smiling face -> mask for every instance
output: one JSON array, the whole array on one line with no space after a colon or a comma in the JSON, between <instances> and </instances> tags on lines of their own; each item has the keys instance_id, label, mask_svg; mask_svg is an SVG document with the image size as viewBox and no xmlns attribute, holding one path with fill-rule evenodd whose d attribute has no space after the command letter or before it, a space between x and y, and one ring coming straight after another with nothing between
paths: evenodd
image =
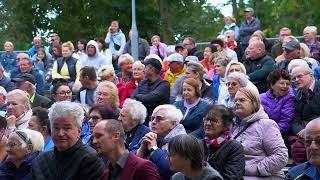
<instances>
[{"instance_id":1,"label":"smiling face","mask_svg":"<svg viewBox=\"0 0 320 180\"><path fill-rule=\"evenodd\" d=\"M133 68L133 78L138 81L139 81L143 80L145 75L144 70L144 66L140 64L136 64L138 65L134 65Z\"/></svg>"},{"instance_id":2,"label":"smiling face","mask_svg":"<svg viewBox=\"0 0 320 180\"><path fill-rule=\"evenodd\" d=\"M288 95L290 85L290 81L282 78L280 78L275 84L271 85L271 89L273 90L273 94L277 97L281 97L286 95L287 93Z\"/></svg>"}]
</instances>

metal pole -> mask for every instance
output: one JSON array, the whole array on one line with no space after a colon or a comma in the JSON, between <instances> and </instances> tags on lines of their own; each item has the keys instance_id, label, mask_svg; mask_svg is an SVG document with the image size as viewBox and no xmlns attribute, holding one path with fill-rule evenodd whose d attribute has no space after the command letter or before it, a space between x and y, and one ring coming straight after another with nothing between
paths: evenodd
<instances>
[{"instance_id":1,"label":"metal pole","mask_svg":"<svg viewBox=\"0 0 320 180\"><path fill-rule=\"evenodd\" d=\"M132 0L132 18L131 35L131 54L135 61L136 61L140 60L138 58L138 32L136 24L136 17L135 8L136 10L135 5L135 0Z\"/></svg>"}]
</instances>

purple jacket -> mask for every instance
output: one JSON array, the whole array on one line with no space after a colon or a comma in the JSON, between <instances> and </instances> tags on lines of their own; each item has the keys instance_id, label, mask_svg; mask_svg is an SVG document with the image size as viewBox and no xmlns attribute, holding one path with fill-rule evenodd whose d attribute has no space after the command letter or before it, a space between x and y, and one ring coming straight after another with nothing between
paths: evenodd
<instances>
[{"instance_id":1,"label":"purple jacket","mask_svg":"<svg viewBox=\"0 0 320 180\"><path fill-rule=\"evenodd\" d=\"M261 107L259 111L243 119L235 125L236 126L232 129L233 137L245 127L249 123L253 122L247 129L238 136L236 140L242 144L244 148L245 158L245 175L244 179L258 179L262 176L263 177L284 178L284 175L281 169L287 164L288 158L288 150L285 145L281 135L277 124L272 120L268 118L268 116Z\"/></svg>"},{"instance_id":2,"label":"purple jacket","mask_svg":"<svg viewBox=\"0 0 320 180\"><path fill-rule=\"evenodd\" d=\"M159 49L155 46L151 46L150 49L150 54L155 54L159 56L159 52L160 54L162 58L162 59L167 57L167 45L163 43L160 43L159 45Z\"/></svg>"},{"instance_id":3,"label":"purple jacket","mask_svg":"<svg viewBox=\"0 0 320 180\"><path fill-rule=\"evenodd\" d=\"M295 97L293 92L291 88L290 87L288 94L278 99L272 94L272 90L270 89L265 93L260 94L261 104L263 107L265 112L268 114L269 118L273 120L278 124L281 134L285 134L289 131L294 117L294 113L295 105L294 106Z\"/></svg>"}]
</instances>

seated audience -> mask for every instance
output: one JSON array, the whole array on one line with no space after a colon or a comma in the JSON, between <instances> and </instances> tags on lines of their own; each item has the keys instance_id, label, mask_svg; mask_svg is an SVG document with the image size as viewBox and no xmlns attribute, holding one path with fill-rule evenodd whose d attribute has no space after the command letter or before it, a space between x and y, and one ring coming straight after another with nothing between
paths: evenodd
<instances>
[{"instance_id":1,"label":"seated audience","mask_svg":"<svg viewBox=\"0 0 320 180\"><path fill-rule=\"evenodd\" d=\"M121 69L121 73L117 74L119 84L120 83L125 83L131 80L132 78L132 65L134 62L134 61L133 57L129 54L121 54L118 60L118 65Z\"/></svg>"},{"instance_id":2,"label":"seated audience","mask_svg":"<svg viewBox=\"0 0 320 180\"><path fill-rule=\"evenodd\" d=\"M79 80L82 86L79 91L77 95L77 101L84 106L88 106L91 107L94 103L94 98L96 91L97 86L98 84L96 72L94 67L90 66L86 66L80 69L80 76Z\"/></svg>"},{"instance_id":3,"label":"seated audience","mask_svg":"<svg viewBox=\"0 0 320 180\"><path fill-rule=\"evenodd\" d=\"M166 80L170 83L170 87L173 88L174 84L177 79L185 74L184 63L184 61L183 56L178 53L175 53L168 56L167 59L169 62L169 68L165 73L164 80Z\"/></svg>"},{"instance_id":4,"label":"seated audience","mask_svg":"<svg viewBox=\"0 0 320 180\"><path fill-rule=\"evenodd\" d=\"M115 73L115 70L113 66L111 65L104 65L106 66L102 66L98 71L98 79L100 82L105 81L109 81L115 83L113 84L118 84L118 79Z\"/></svg>"},{"instance_id":5,"label":"seated audience","mask_svg":"<svg viewBox=\"0 0 320 180\"><path fill-rule=\"evenodd\" d=\"M153 37L152 35L151 41L152 45L150 49L150 54L155 54L159 56L162 60L167 57L167 45L164 43L162 43L160 37L158 35L154 35Z\"/></svg>"},{"instance_id":6,"label":"seated audience","mask_svg":"<svg viewBox=\"0 0 320 180\"><path fill-rule=\"evenodd\" d=\"M14 46L12 42L8 41L7 40L4 44L4 48L5 52L1 54L0 59L0 63L3 67L6 72L9 73L14 69L16 68L16 60L17 54L18 53L14 52Z\"/></svg>"},{"instance_id":7,"label":"seated audience","mask_svg":"<svg viewBox=\"0 0 320 180\"><path fill-rule=\"evenodd\" d=\"M215 59L214 67L215 73L215 74L213 78L213 93L215 104L221 104L221 102L225 99L228 94L228 90L227 90L225 74L226 68L229 62L224 56L221 56Z\"/></svg>"},{"instance_id":8,"label":"seated audience","mask_svg":"<svg viewBox=\"0 0 320 180\"><path fill-rule=\"evenodd\" d=\"M0 135L1 133L0 140L0 163L4 161L7 158L7 154L6 150L8 141L8 139L5 135L5 131L7 126L7 122L5 117L4 116L0 116Z\"/></svg>"},{"instance_id":9,"label":"seated audience","mask_svg":"<svg viewBox=\"0 0 320 180\"><path fill-rule=\"evenodd\" d=\"M200 62L199 62L203 67L206 72L210 71L212 68L213 70L213 68L210 62L210 57L213 53L217 51L217 48L214 46L207 46L204 50L204 59L200 60Z\"/></svg>"},{"instance_id":10,"label":"seated audience","mask_svg":"<svg viewBox=\"0 0 320 180\"><path fill-rule=\"evenodd\" d=\"M71 101L72 99L72 91L68 85L68 81L60 78L61 79L54 79L52 83L53 87L51 91L51 95L52 99L56 102L63 101Z\"/></svg>"}]
</instances>

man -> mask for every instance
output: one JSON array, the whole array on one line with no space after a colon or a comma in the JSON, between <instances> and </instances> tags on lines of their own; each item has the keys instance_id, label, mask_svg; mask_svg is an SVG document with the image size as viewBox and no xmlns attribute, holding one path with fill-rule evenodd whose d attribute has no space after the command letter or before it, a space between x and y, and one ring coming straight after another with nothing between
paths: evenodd
<instances>
[{"instance_id":1,"label":"man","mask_svg":"<svg viewBox=\"0 0 320 180\"><path fill-rule=\"evenodd\" d=\"M320 179L320 126L320 118L317 118L308 123L305 129L305 134L304 136L305 144L307 155L308 162L306 162L297 166L290 168L287 175L286 179L304 180L305 179Z\"/></svg>"},{"instance_id":2,"label":"man","mask_svg":"<svg viewBox=\"0 0 320 180\"><path fill-rule=\"evenodd\" d=\"M4 75L5 71L4 67L0 64L0 86L1 86L8 92L14 89L15 87L13 82L10 81L12 80L8 77Z\"/></svg>"},{"instance_id":3,"label":"man","mask_svg":"<svg viewBox=\"0 0 320 180\"><path fill-rule=\"evenodd\" d=\"M82 105L86 105L90 107L94 104L95 96L96 89L98 84L96 72L94 67L90 66L84 66L80 71L80 76L79 81L80 81L82 86L77 96L77 101L79 101Z\"/></svg>"},{"instance_id":4,"label":"man","mask_svg":"<svg viewBox=\"0 0 320 180\"><path fill-rule=\"evenodd\" d=\"M183 60L184 59L188 56L188 52L186 48L184 47L182 43L178 43L175 47L175 52L178 53L183 56ZM163 70L166 71L169 69L169 63L167 57L165 59L164 58L162 62L163 64Z\"/></svg>"},{"instance_id":5,"label":"man","mask_svg":"<svg viewBox=\"0 0 320 180\"><path fill-rule=\"evenodd\" d=\"M87 45L86 50L87 54L83 56L82 55L81 62L81 67L89 66L93 66L97 72L102 66L107 65L108 59L107 61L107 57L98 52L100 51L99 50L97 42L93 40L90 40Z\"/></svg>"},{"instance_id":6,"label":"man","mask_svg":"<svg viewBox=\"0 0 320 180\"><path fill-rule=\"evenodd\" d=\"M1 64L4 68L6 72L7 73L11 73L9 72L15 68L16 68L16 58L17 54L18 53L14 52L14 46L12 42L8 41L7 40L4 44L4 48L5 52L1 54L0 58L0 62Z\"/></svg>"},{"instance_id":7,"label":"man","mask_svg":"<svg viewBox=\"0 0 320 180\"><path fill-rule=\"evenodd\" d=\"M306 44L310 50L311 57L315 59L319 62L320 60L320 43L317 39L317 27L315 26L306 26L303 31L304 39Z\"/></svg>"},{"instance_id":8,"label":"man","mask_svg":"<svg viewBox=\"0 0 320 180\"><path fill-rule=\"evenodd\" d=\"M42 153L32 162L32 179L37 180L43 179L50 180L62 179L66 180L83 179L101 179L103 173L104 165L103 160L99 158L95 150L88 146L89 145L82 144L80 137L82 124L84 117L84 111L80 104L72 102L61 101L63 102L55 102L49 110L49 117L51 129L51 135L55 145L54 150Z\"/></svg>"},{"instance_id":9,"label":"man","mask_svg":"<svg viewBox=\"0 0 320 180\"><path fill-rule=\"evenodd\" d=\"M145 160L129 152L125 147L124 140L125 142L125 134L121 122L112 119L110 120L105 120L98 123L95 127L93 133L93 139L92 143L96 148L97 152L105 158L109 160L105 171L103 177L104 180L113 179L122 179L138 180L142 179L153 180L161 179L157 171L157 167L153 163L148 160Z\"/></svg>"},{"instance_id":10,"label":"man","mask_svg":"<svg viewBox=\"0 0 320 180\"><path fill-rule=\"evenodd\" d=\"M272 70L273 69L274 61L271 57L267 55L265 48L265 46L263 42L259 40L255 41L251 41L246 51L246 58L244 62L245 67L247 72L247 74L251 82L258 88L259 92L259 93L263 93L267 91L269 88L266 81L267 77Z\"/></svg>"},{"instance_id":11,"label":"man","mask_svg":"<svg viewBox=\"0 0 320 180\"><path fill-rule=\"evenodd\" d=\"M169 82L162 79L161 79L160 75L162 67L162 66L161 62L157 59L151 58L150 59L146 59L144 63L145 65L145 80L141 81L135 90L131 97L143 103L147 109L148 114L146 120L144 124L148 126L149 121L152 113L155 107L162 104L169 104L170 100L170 86Z\"/></svg>"},{"instance_id":12,"label":"man","mask_svg":"<svg viewBox=\"0 0 320 180\"><path fill-rule=\"evenodd\" d=\"M283 48L284 53L284 57L285 59L281 61L276 64L275 63L274 69L281 69L288 70L288 64L289 64L291 60L296 59L300 59L300 50L301 48L299 42L297 40L293 39L282 46Z\"/></svg>"},{"instance_id":13,"label":"man","mask_svg":"<svg viewBox=\"0 0 320 180\"><path fill-rule=\"evenodd\" d=\"M28 50L28 54L31 58L32 57L36 54L38 49L42 47L42 42L40 37L37 36L33 38L33 43L34 45Z\"/></svg>"},{"instance_id":14,"label":"man","mask_svg":"<svg viewBox=\"0 0 320 180\"><path fill-rule=\"evenodd\" d=\"M16 83L16 88L25 91L29 94L29 100L32 108L40 106L40 107L49 108L51 105L51 100L48 98L44 96L40 95L36 92L36 86L35 88L36 82L34 76L26 73L27 74L23 74L21 77L12 79L12 81Z\"/></svg>"},{"instance_id":15,"label":"man","mask_svg":"<svg viewBox=\"0 0 320 180\"><path fill-rule=\"evenodd\" d=\"M28 127L28 124L30 119L32 115L32 112L30 108L29 97L27 96L29 96L26 92L19 89L16 89L8 93L7 98L7 123L6 136L9 136L9 134L17 129L24 129Z\"/></svg>"},{"instance_id":16,"label":"man","mask_svg":"<svg viewBox=\"0 0 320 180\"><path fill-rule=\"evenodd\" d=\"M291 35L291 30L288 28L286 27L284 27L280 29L279 36L279 42L272 47L271 54L274 59L283 53L283 47L282 49L283 42L285 38Z\"/></svg>"},{"instance_id":17,"label":"man","mask_svg":"<svg viewBox=\"0 0 320 180\"><path fill-rule=\"evenodd\" d=\"M108 44L112 54L112 59L113 65L115 70L118 70L117 62L120 55L124 53L123 52L126 42L126 39L124 34L119 27L119 22L117 21L112 21L110 26L108 27L108 31L107 35L105 39L105 42Z\"/></svg>"},{"instance_id":18,"label":"man","mask_svg":"<svg viewBox=\"0 0 320 180\"><path fill-rule=\"evenodd\" d=\"M245 9L245 13L246 19L241 23L240 30L240 45L241 53L242 55L249 44L249 41L250 37L255 31L260 30L260 21L258 18L254 17L254 9L249 7ZM243 55L239 56L242 57L242 56Z\"/></svg>"},{"instance_id":19,"label":"man","mask_svg":"<svg viewBox=\"0 0 320 180\"><path fill-rule=\"evenodd\" d=\"M193 38L189 37L185 37L183 41L183 45L185 49L186 48L188 52L188 56L197 56L199 60L200 58L202 61L203 57L203 55L199 50L198 51L196 47L195 40Z\"/></svg>"},{"instance_id":20,"label":"man","mask_svg":"<svg viewBox=\"0 0 320 180\"><path fill-rule=\"evenodd\" d=\"M170 87L173 88L174 84L177 79L185 74L184 63L183 56L177 53L174 53L167 57L167 59L169 63L169 68L166 72L164 78L164 80L166 80L170 83Z\"/></svg>"},{"instance_id":21,"label":"man","mask_svg":"<svg viewBox=\"0 0 320 180\"><path fill-rule=\"evenodd\" d=\"M11 72L11 79L20 77L21 75L26 73L31 74L33 75L36 81L36 92L41 95L44 95L44 78L39 71L39 70L33 67L32 60L29 58L23 57L23 58L19 60L18 64L19 68L12 71ZM28 56L27 54L24 55Z\"/></svg>"},{"instance_id":22,"label":"man","mask_svg":"<svg viewBox=\"0 0 320 180\"><path fill-rule=\"evenodd\" d=\"M46 49L46 52L48 52L52 55L53 55L52 48L53 46L57 46L61 44L59 35L57 33L53 33L49 36L51 37L50 47L49 45L48 49Z\"/></svg>"},{"instance_id":23,"label":"man","mask_svg":"<svg viewBox=\"0 0 320 180\"><path fill-rule=\"evenodd\" d=\"M143 61L146 56L150 54L150 46L147 40L146 40L142 38L138 37L138 59L141 61ZM131 44L132 32L130 29L129 36L130 40L126 43L123 53L123 54L127 53L131 55L132 55L131 48Z\"/></svg>"}]
</instances>

